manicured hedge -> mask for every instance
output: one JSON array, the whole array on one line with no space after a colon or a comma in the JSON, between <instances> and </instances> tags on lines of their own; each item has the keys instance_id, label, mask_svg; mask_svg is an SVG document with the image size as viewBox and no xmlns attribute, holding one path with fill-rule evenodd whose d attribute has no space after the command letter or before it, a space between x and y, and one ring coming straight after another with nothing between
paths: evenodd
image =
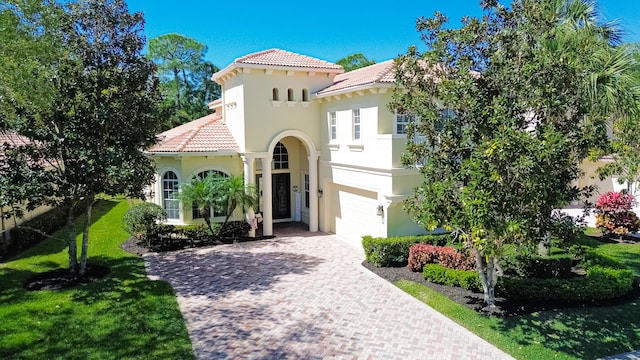
<instances>
[{"instance_id":1,"label":"manicured hedge","mask_svg":"<svg viewBox=\"0 0 640 360\"><path fill-rule=\"evenodd\" d=\"M451 235L447 234L441 235L430 235L412 236L385 238L375 238L367 235L362 237L362 243L365 253L366 261L373 265L378 267L399 266L406 266L409 254L409 248L413 245L419 243L424 243L436 245L444 245L451 241Z\"/></svg>"},{"instance_id":2,"label":"manicured hedge","mask_svg":"<svg viewBox=\"0 0 640 360\"><path fill-rule=\"evenodd\" d=\"M531 278L569 278L573 276L572 269L572 257L552 258L545 258L517 255L513 256L508 256L501 259L500 263L505 275L514 277Z\"/></svg>"},{"instance_id":3,"label":"manicured hedge","mask_svg":"<svg viewBox=\"0 0 640 360\"><path fill-rule=\"evenodd\" d=\"M473 270L461 270L451 269L438 264L426 264L423 268L423 277L428 280L435 283L461 287L476 292L482 291L483 287L477 271Z\"/></svg>"},{"instance_id":4,"label":"manicured hedge","mask_svg":"<svg viewBox=\"0 0 640 360\"><path fill-rule=\"evenodd\" d=\"M586 271L586 275L567 279L557 278L521 278L506 276L501 277L498 283L498 294L506 298L538 300L587 301L612 299L624 295L632 290L634 280L632 271L611 259L591 252L584 256L583 265Z\"/></svg>"},{"instance_id":5,"label":"manicured hedge","mask_svg":"<svg viewBox=\"0 0 640 360\"><path fill-rule=\"evenodd\" d=\"M411 246L409 250L408 265L411 271L417 272L422 271L424 265L432 263L438 263L443 266L451 269L464 270L475 270L475 259L449 246L439 246L427 244L416 244Z\"/></svg>"}]
</instances>

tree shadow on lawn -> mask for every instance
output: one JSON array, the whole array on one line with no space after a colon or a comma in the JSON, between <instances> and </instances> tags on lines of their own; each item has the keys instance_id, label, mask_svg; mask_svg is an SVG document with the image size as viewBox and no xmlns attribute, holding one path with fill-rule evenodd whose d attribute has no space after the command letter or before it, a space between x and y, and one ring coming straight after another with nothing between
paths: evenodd
<instances>
[{"instance_id":1,"label":"tree shadow on lawn","mask_svg":"<svg viewBox=\"0 0 640 360\"><path fill-rule=\"evenodd\" d=\"M3 283L0 301L7 308L2 317L4 325L0 331L0 358L151 358L193 358L191 347L171 286L163 282L156 282L145 279L143 262L137 258L113 259L90 259L105 263L117 270L104 279L63 290L27 291L22 288L22 280L31 277L35 273L10 269L1 273L3 277L10 276L12 281Z\"/></svg>"},{"instance_id":2,"label":"tree shadow on lawn","mask_svg":"<svg viewBox=\"0 0 640 360\"><path fill-rule=\"evenodd\" d=\"M538 343L549 349L580 358L592 359L640 349L640 335L637 326L640 320L638 307L640 303L634 301L623 305L608 307L579 309L575 308L539 312L521 316L502 319L498 331L505 332L517 332L520 344L527 345Z\"/></svg>"},{"instance_id":3,"label":"tree shadow on lawn","mask_svg":"<svg viewBox=\"0 0 640 360\"><path fill-rule=\"evenodd\" d=\"M244 251L239 251L233 247L228 247L224 249L215 249L193 250L161 254L149 254L145 255L150 274L157 275L162 279L170 282L178 294L185 296L205 296L210 299L214 299L228 292L247 290L256 293L268 290L283 276L291 274L301 275L309 272L324 261L324 259L306 255L280 251L255 253ZM268 244L259 244L260 248Z\"/></svg>"},{"instance_id":4,"label":"tree shadow on lawn","mask_svg":"<svg viewBox=\"0 0 640 360\"><path fill-rule=\"evenodd\" d=\"M13 257L2 260L0 263L13 261L31 257L35 255L42 256L59 253L68 248L67 243L68 235L66 228L66 223L61 223L58 231L50 235L55 238L46 238L42 241L25 250ZM95 224L98 221L106 214L118 205L119 201L115 200L102 199L98 199L93 207L91 221L91 225ZM82 232L82 223L84 219L83 214L76 218L76 239ZM90 239L89 240L91 243L91 231L89 234Z\"/></svg>"}]
</instances>

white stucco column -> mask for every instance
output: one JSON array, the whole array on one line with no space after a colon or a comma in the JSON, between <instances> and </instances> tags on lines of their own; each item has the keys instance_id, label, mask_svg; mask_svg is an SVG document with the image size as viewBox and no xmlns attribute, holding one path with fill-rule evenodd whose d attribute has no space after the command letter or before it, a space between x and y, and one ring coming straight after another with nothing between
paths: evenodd
<instances>
[{"instance_id":1,"label":"white stucco column","mask_svg":"<svg viewBox=\"0 0 640 360\"><path fill-rule=\"evenodd\" d=\"M261 158L262 162L262 174L263 184L261 189L263 198L263 209L261 209L263 213L263 235L268 236L273 235L272 193L272 173L271 168L272 156L270 155Z\"/></svg>"},{"instance_id":2,"label":"white stucco column","mask_svg":"<svg viewBox=\"0 0 640 360\"><path fill-rule=\"evenodd\" d=\"M309 200L309 232L317 232L318 230L319 207L318 194L318 155L313 154L308 157L309 165Z\"/></svg>"},{"instance_id":3,"label":"white stucco column","mask_svg":"<svg viewBox=\"0 0 640 360\"><path fill-rule=\"evenodd\" d=\"M247 186L255 183L255 160L253 156L250 156L246 154L241 156L244 166L244 181L245 187L249 187Z\"/></svg>"}]
</instances>

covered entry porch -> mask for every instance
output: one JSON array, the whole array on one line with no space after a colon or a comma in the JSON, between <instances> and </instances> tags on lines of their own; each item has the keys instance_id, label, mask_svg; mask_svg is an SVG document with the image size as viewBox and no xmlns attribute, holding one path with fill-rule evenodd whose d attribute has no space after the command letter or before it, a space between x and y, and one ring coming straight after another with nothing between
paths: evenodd
<instances>
[{"instance_id":1,"label":"covered entry porch","mask_svg":"<svg viewBox=\"0 0 640 360\"><path fill-rule=\"evenodd\" d=\"M308 225L308 232L318 232L318 164L319 154L309 136L302 132L294 130L290 130L279 133L272 140L266 152L246 152L241 154L244 167L244 179L247 186L252 185L257 187L260 199L259 210L263 217L262 230L264 236L274 235L273 223L286 222L300 222Z\"/></svg>"}]
</instances>

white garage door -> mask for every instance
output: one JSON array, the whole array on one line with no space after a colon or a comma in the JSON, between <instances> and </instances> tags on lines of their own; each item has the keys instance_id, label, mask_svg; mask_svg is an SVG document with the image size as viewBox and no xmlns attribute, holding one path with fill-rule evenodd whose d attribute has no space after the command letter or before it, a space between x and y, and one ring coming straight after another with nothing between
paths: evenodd
<instances>
[{"instance_id":1,"label":"white garage door","mask_svg":"<svg viewBox=\"0 0 640 360\"><path fill-rule=\"evenodd\" d=\"M331 214L332 222L331 231L349 240L359 244L363 235L379 236L381 224L381 217L376 215L376 209L378 205L377 196L375 192L334 184L331 187Z\"/></svg>"}]
</instances>

